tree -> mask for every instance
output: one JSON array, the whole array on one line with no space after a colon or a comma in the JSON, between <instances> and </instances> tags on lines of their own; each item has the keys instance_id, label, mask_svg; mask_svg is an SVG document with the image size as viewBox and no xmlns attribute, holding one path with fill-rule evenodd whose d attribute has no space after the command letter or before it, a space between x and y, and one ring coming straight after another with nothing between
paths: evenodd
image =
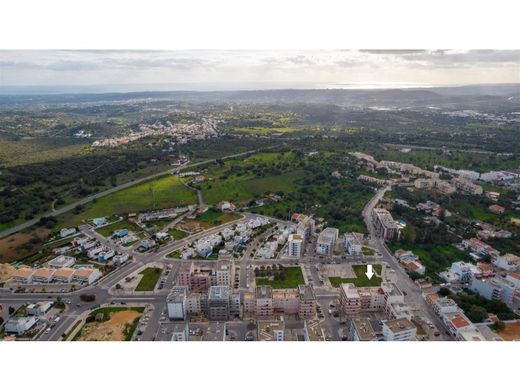
<instances>
[{"instance_id":1,"label":"tree","mask_svg":"<svg viewBox=\"0 0 520 390\"><path fill-rule=\"evenodd\" d=\"M121 286L119 283L115 285L115 288L119 290L120 288L121 290Z\"/></svg>"},{"instance_id":2,"label":"tree","mask_svg":"<svg viewBox=\"0 0 520 390\"><path fill-rule=\"evenodd\" d=\"M487 311L482 307L473 305L468 312L468 318L473 322L477 322L475 323L482 322L486 317L487 319Z\"/></svg>"},{"instance_id":3,"label":"tree","mask_svg":"<svg viewBox=\"0 0 520 390\"><path fill-rule=\"evenodd\" d=\"M15 308L11 306L9 306L8 311L9 315L13 315L15 311Z\"/></svg>"},{"instance_id":4,"label":"tree","mask_svg":"<svg viewBox=\"0 0 520 390\"><path fill-rule=\"evenodd\" d=\"M504 330L505 328L505 323L503 321L499 320L495 322L494 326L495 330L499 332Z\"/></svg>"}]
</instances>

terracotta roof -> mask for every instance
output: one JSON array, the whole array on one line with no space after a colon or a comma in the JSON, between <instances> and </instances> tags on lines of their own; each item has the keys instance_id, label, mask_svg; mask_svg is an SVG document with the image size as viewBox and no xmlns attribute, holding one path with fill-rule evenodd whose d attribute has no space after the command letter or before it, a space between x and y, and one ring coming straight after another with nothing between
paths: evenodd
<instances>
[{"instance_id":1,"label":"terracotta roof","mask_svg":"<svg viewBox=\"0 0 520 390\"><path fill-rule=\"evenodd\" d=\"M53 276L56 277L69 277L73 275L76 270L71 268L61 268L57 270L56 270Z\"/></svg>"},{"instance_id":2,"label":"terracotta roof","mask_svg":"<svg viewBox=\"0 0 520 390\"><path fill-rule=\"evenodd\" d=\"M470 325L470 323L460 316L456 316L458 317L454 317L451 321L455 328L459 329Z\"/></svg>"},{"instance_id":3,"label":"terracotta roof","mask_svg":"<svg viewBox=\"0 0 520 390\"><path fill-rule=\"evenodd\" d=\"M74 272L74 276L77 277L88 278L92 273L96 269L92 268L85 267L83 268L78 269Z\"/></svg>"},{"instance_id":4,"label":"terracotta roof","mask_svg":"<svg viewBox=\"0 0 520 390\"><path fill-rule=\"evenodd\" d=\"M17 270L13 273L13 277L24 278L26 278L32 275L34 271L34 269L25 267Z\"/></svg>"},{"instance_id":5,"label":"terracotta roof","mask_svg":"<svg viewBox=\"0 0 520 390\"><path fill-rule=\"evenodd\" d=\"M55 269L45 268L39 268L41 269L37 269L33 274L33 278L36 277L47 278L51 278L55 271Z\"/></svg>"}]
</instances>

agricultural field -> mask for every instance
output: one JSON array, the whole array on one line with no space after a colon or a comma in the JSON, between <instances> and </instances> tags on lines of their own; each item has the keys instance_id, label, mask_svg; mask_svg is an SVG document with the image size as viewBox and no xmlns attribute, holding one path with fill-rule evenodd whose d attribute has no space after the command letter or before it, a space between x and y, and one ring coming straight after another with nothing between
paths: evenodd
<instances>
[{"instance_id":1,"label":"agricultural field","mask_svg":"<svg viewBox=\"0 0 520 390\"><path fill-rule=\"evenodd\" d=\"M63 218L66 224L72 226L77 226L84 220L102 216L119 215L141 212L158 209L171 208L197 203L196 192L183 185L178 177L172 175L136 185L108 195L86 205L83 210L77 214L69 213Z\"/></svg>"},{"instance_id":2,"label":"agricultural field","mask_svg":"<svg viewBox=\"0 0 520 390\"><path fill-rule=\"evenodd\" d=\"M268 285L275 289L288 289L297 288L299 284L304 284L304 278L300 267L285 267L281 270L275 270L271 271L272 275L271 277L256 277L256 285ZM262 275L265 273L261 271L257 272L258 275ZM266 270L266 276L268 273Z\"/></svg>"},{"instance_id":3,"label":"agricultural field","mask_svg":"<svg viewBox=\"0 0 520 390\"><path fill-rule=\"evenodd\" d=\"M377 275L374 275L370 280L365 274L367 269L367 265L353 265L352 268L355 273L357 277L353 278L329 277L329 280L332 286L336 288L343 284L347 283L351 283L358 287L376 287L381 285L382 281L381 274L382 270L382 266L379 264L375 264L373 267L373 272Z\"/></svg>"},{"instance_id":4,"label":"agricultural field","mask_svg":"<svg viewBox=\"0 0 520 390\"><path fill-rule=\"evenodd\" d=\"M93 311L89 315L88 321L78 332L73 339L75 341L130 341L144 310L144 307L130 307L126 308L120 307L104 307ZM102 319L95 321L99 314Z\"/></svg>"}]
</instances>

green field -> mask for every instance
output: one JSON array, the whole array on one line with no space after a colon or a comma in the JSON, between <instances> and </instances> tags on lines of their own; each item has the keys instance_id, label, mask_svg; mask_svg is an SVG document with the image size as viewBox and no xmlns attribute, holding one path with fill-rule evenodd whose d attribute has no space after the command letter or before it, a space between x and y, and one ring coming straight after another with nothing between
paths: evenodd
<instances>
[{"instance_id":1,"label":"green field","mask_svg":"<svg viewBox=\"0 0 520 390\"><path fill-rule=\"evenodd\" d=\"M173 238L176 240L179 240L184 238L188 236L188 233L185 232L174 228L172 228L168 230L168 234Z\"/></svg>"},{"instance_id":2,"label":"green field","mask_svg":"<svg viewBox=\"0 0 520 390\"><path fill-rule=\"evenodd\" d=\"M398 243L388 243L387 246L392 254L398 249L410 250L419 257L421 262L426 268L427 274L441 271L445 268L450 266L453 262L461 260L470 262L471 260L470 256L451 245L406 245Z\"/></svg>"},{"instance_id":3,"label":"green field","mask_svg":"<svg viewBox=\"0 0 520 390\"><path fill-rule=\"evenodd\" d=\"M270 280L266 278L256 278L256 285L268 285L275 289L285 289L296 288L300 285L305 283L303 275L300 267L284 267L283 271L287 277L283 280Z\"/></svg>"},{"instance_id":4,"label":"green field","mask_svg":"<svg viewBox=\"0 0 520 390\"><path fill-rule=\"evenodd\" d=\"M197 221L204 222L206 226L204 227L209 227L212 225L216 226L225 223L235 220L240 218L240 216L236 214L225 213L219 210L215 209L209 209L202 214L199 214L196 218Z\"/></svg>"},{"instance_id":5,"label":"green field","mask_svg":"<svg viewBox=\"0 0 520 390\"><path fill-rule=\"evenodd\" d=\"M177 250L175 251L174 251L168 254L167 257L173 259L181 259L181 252Z\"/></svg>"},{"instance_id":6,"label":"green field","mask_svg":"<svg viewBox=\"0 0 520 390\"><path fill-rule=\"evenodd\" d=\"M135 291L153 291L160 277L162 272L162 268L153 267L149 267L140 272L143 276L136 288Z\"/></svg>"},{"instance_id":7,"label":"green field","mask_svg":"<svg viewBox=\"0 0 520 390\"><path fill-rule=\"evenodd\" d=\"M358 287L380 286L382 282L382 278L374 275L370 280L365 274L367 267L366 265L352 265L353 270L357 276L356 278L329 277L329 280L332 286L337 288L342 284L351 283ZM373 267L373 271L377 274L381 275L382 269L382 265L376 263Z\"/></svg>"},{"instance_id":8,"label":"green field","mask_svg":"<svg viewBox=\"0 0 520 390\"><path fill-rule=\"evenodd\" d=\"M132 232L137 233L141 232L143 230L139 226L127 220L122 220L96 229L96 233L97 232L105 237L109 237L117 230L123 229L127 229Z\"/></svg>"},{"instance_id":9,"label":"green field","mask_svg":"<svg viewBox=\"0 0 520 390\"><path fill-rule=\"evenodd\" d=\"M302 171L297 171L266 177L254 177L249 176L231 177L222 180L218 179L210 183L202 182L202 186L205 201L210 204L217 205L221 200L226 200L237 203L245 203L255 198L263 195L267 192L290 192L294 190L294 182L297 178L302 177Z\"/></svg>"},{"instance_id":10,"label":"green field","mask_svg":"<svg viewBox=\"0 0 520 390\"><path fill-rule=\"evenodd\" d=\"M76 226L80 224L82 220L105 216L142 212L149 210L170 208L197 203L196 193L182 184L179 178L175 176L166 176L161 178L133 186L108 195L86 205L83 211L78 214L68 213L65 218L66 224L72 226Z\"/></svg>"}]
</instances>

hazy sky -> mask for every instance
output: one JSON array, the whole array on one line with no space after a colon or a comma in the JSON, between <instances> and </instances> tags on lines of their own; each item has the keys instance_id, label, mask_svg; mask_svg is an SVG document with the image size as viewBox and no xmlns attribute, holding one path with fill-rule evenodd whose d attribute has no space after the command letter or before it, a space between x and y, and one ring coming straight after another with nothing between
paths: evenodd
<instances>
[{"instance_id":1,"label":"hazy sky","mask_svg":"<svg viewBox=\"0 0 520 390\"><path fill-rule=\"evenodd\" d=\"M288 87L302 88L395 87L441 85L459 85L489 83L520 83L520 51L408 50L387 50L301 51L220 51L216 50L178 51L68 51L0 51L0 86L45 85L77 86L114 85L153 85L155 89L183 89L283 88Z\"/></svg>"}]
</instances>

